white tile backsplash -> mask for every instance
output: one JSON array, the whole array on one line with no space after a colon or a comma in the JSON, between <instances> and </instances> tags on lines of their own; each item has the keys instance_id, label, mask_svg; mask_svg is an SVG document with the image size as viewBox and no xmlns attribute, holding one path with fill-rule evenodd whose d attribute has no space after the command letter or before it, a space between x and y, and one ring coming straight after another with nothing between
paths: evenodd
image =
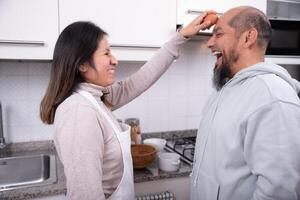
<instances>
[{"instance_id":1,"label":"white tile backsplash","mask_svg":"<svg viewBox=\"0 0 300 200\"><path fill-rule=\"evenodd\" d=\"M29 96L28 95L28 78L30 78L26 75L20 76L22 75L7 75L1 77L0 85L1 89L0 88L1 94L1 100L27 100Z\"/></svg>"},{"instance_id":2,"label":"white tile backsplash","mask_svg":"<svg viewBox=\"0 0 300 200\"><path fill-rule=\"evenodd\" d=\"M140 119L142 132L150 132L174 130L191 129L198 128L202 114L201 112L209 95L213 91L212 82L212 72L215 61L208 49L207 49L197 41L190 41L182 48L180 57L172 65L162 77L148 90L143 94L128 104L114 112L115 116L123 120L129 117L136 117ZM47 140L53 138L53 126L45 125L39 120L39 105L47 87L51 69L51 63L47 62L15 61L0 61L0 99L3 109L3 116L4 132L7 142L17 142L37 140ZM119 80L132 74L138 70L143 64L143 62L128 62L120 61L118 66L116 79Z\"/></svg>"},{"instance_id":3,"label":"white tile backsplash","mask_svg":"<svg viewBox=\"0 0 300 200\"><path fill-rule=\"evenodd\" d=\"M163 130L168 130L169 126L168 122L171 120L167 117L168 116L163 115L158 111L159 114L157 114L161 116L160 117L156 117L152 118L151 117L147 117L143 119L140 118L141 122L141 125L140 123L142 133L145 132L150 132L148 131L155 132L159 132Z\"/></svg>"},{"instance_id":4,"label":"white tile backsplash","mask_svg":"<svg viewBox=\"0 0 300 200\"><path fill-rule=\"evenodd\" d=\"M29 75L28 82L28 88L27 93L28 99L33 100L41 100L43 97L47 88L47 87L49 80L50 76L49 78L50 71L48 74L49 75Z\"/></svg>"},{"instance_id":5,"label":"white tile backsplash","mask_svg":"<svg viewBox=\"0 0 300 200\"><path fill-rule=\"evenodd\" d=\"M168 102L169 114L170 117L186 117L187 115L187 101L189 97L190 96L182 95L175 95L171 97Z\"/></svg>"},{"instance_id":6,"label":"white tile backsplash","mask_svg":"<svg viewBox=\"0 0 300 200\"><path fill-rule=\"evenodd\" d=\"M188 118L184 116L180 117L170 116L168 119L168 128L172 130L179 130L190 129L187 126L187 124ZM194 128L196 128L195 126Z\"/></svg>"},{"instance_id":7,"label":"white tile backsplash","mask_svg":"<svg viewBox=\"0 0 300 200\"><path fill-rule=\"evenodd\" d=\"M186 107L187 105L187 110L186 115L189 117L200 117L198 116L202 115L202 111L206 102L208 98L208 96L206 95L190 95L188 99L187 97Z\"/></svg>"},{"instance_id":8,"label":"white tile backsplash","mask_svg":"<svg viewBox=\"0 0 300 200\"><path fill-rule=\"evenodd\" d=\"M12 76L27 76L28 74L28 63L26 62L21 62L15 61L17 62L7 61L1 61L1 71L0 75L3 77ZM5 65L5 69L2 69L3 66L4 67Z\"/></svg>"},{"instance_id":9,"label":"white tile backsplash","mask_svg":"<svg viewBox=\"0 0 300 200\"><path fill-rule=\"evenodd\" d=\"M168 106L169 102L167 98L164 99L148 98L147 103L147 115L146 117L154 119L158 117L156 116L161 116L158 118L166 118L170 115Z\"/></svg>"},{"instance_id":10,"label":"white tile backsplash","mask_svg":"<svg viewBox=\"0 0 300 200\"><path fill-rule=\"evenodd\" d=\"M11 100L7 102L3 105L1 106L5 106L5 110L4 117L6 117L6 123L10 125L11 126L30 126L32 125L31 114L33 111L29 108L31 108L31 101L25 100L19 100L15 99L17 100Z\"/></svg>"},{"instance_id":11,"label":"white tile backsplash","mask_svg":"<svg viewBox=\"0 0 300 200\"><path fill-rule=\"evenodd\" d=\"M48 77L46 80L49 80L49 73L50 75L51 67L51 63L49 62L31 62L27 64L28 68L28 75L31 76L44 76Z\"/></svg>"},{"instance_id":12,"label":"white tile backsplash","mask_svg":"<svg viewBox=\"0 0 300 200\"><path fill-rule=\"evenodd\" d=\"M169 88L170 96L175 97L181 95L179 96L187 95L189 93L188 88L188 77L186 75L176 74L170 74ZM172 71L172 69L169 70Z\"/></svg>"},{"instance_id":13,"label":"white tile backsplash","mask_svg":"<svg viewBox=\"0 0 300 200\"><path fill-rule=\"evenodd\" d=\"M153 85L147 90L146 97L150 97L154 99L164 99L168 98L170 92L169 89L170 77L166 74L165 74Z\"/></svg>"}]
</instances>

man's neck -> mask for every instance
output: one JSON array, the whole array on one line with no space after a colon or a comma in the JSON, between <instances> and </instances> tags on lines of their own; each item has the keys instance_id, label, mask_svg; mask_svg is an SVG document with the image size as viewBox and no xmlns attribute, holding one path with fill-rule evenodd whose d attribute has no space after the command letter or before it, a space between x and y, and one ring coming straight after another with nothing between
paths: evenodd
<instances>
[{"instance_id":1,"label":"man's neck","mask_svg":"<svg viewBox=\"0 0 300 200\"><path fill-rule=\"evenodd\" d=\"M244 57L240 57L240 58L233 66L232 64L231 71L233 77L238 71L239 71L243 69L254 65L260 62L264 62L264 56L253 55L253 57L249 56L242 58Z\"/></svg>"}]
</instances>

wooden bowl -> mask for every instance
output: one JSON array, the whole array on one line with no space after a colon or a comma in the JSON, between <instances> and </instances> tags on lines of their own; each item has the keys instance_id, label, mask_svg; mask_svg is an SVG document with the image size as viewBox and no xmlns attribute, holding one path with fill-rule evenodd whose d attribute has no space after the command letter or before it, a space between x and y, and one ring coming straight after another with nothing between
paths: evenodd
<instances>
[{"instance_id":1,"label":"wooden bowl","mask_svg":"<svg viewBox=\"0 0 300 200\"><path fill-rule=\"evenodd\" d=\"M143 144L132 144L131 147L131 152L133 163L133 168L135 169L139 169L144 168L149 165L154 161L156 154L156 150L154 146Z\"/></svg>"}]
</instances>

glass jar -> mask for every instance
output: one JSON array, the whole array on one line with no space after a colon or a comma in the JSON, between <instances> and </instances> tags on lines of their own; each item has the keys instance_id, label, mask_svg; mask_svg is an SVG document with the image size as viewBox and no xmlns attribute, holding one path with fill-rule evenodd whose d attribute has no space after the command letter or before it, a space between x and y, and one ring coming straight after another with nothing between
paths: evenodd
<instances>
[{"instance_id":1,"label":"glass jar","mask_svg":"<svg viewBox=\"0 0 300 200\"><path fill-rule=\"evenodd\" d=\"M138 118L127 118L126 120L125 118L125 123L129 125L131 128L131 142L134 144L141 144L141 130L139 124L140 126L140 122Z\"/></svg>"}]
</instances>

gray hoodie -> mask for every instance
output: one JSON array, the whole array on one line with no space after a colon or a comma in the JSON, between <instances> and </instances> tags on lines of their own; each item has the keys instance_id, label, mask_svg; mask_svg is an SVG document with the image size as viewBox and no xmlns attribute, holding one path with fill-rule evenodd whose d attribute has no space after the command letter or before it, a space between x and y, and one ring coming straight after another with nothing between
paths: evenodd
<instances>
[{"instance_id":1,"label":"gray hoodie","mask_svg":"<svg viewBox=\"0 0 300 200\"><path fill-rule=\"evenodd\" d=\"M230 80L225 85L221 90L213 94L208 101L203 114L203 118L198 131L194 164L191 187L191 199L196 200L248 200L275 199L290 200L299 198L299 194L300 166L300 101L297 95L300 90L300 83L290 77L286 70L275 64L263 62L241 70Z\"/></svg>"},{"instance_id":2,"label":"gray hoodie","mask_svg":"<svg viewBox=\"0 0 300 200\"><path fill-rule=\"evenodd\" d=\"M293 79L287 71L288 70L286 70L280 66L273 63L264 62L266 63L264 63L259 63L255 65L245 69L238 72L232 81L233 82L232 84L236 83L242 80L246 79L259 75L269 74L273 74L276 75L284 80L289 84L293 87L298 94L300 91L300 82L299 82L295 79Z\"/></svg>"}]
</instances>

